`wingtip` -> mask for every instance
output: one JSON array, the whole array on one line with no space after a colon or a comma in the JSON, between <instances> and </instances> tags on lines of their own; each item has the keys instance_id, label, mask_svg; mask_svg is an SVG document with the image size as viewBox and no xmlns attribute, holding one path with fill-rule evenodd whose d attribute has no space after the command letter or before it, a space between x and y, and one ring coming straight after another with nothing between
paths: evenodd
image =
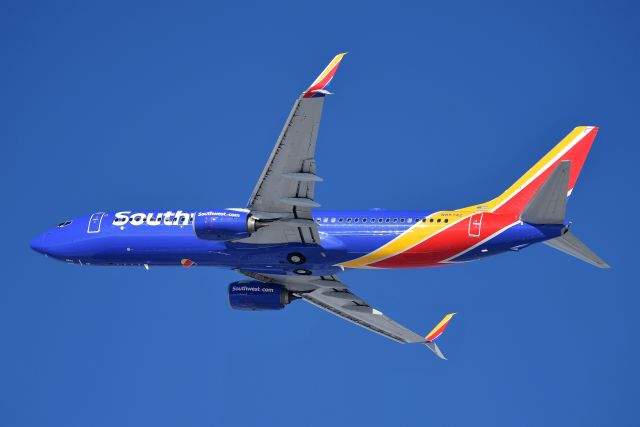
<instances>
[{"instance_id":1,"label":"wingtip","mask_svg":"<svg viewBox=\"0 0 640 427\"><path fill-rule=\"evenodd\" d=\"M429 342L425 342L425 344L436 356L442 360L448 360L444 354L442 352L435 342L427 341Z\"/></svg>"},{"instance_id":2,"label":"wingtip","mask_svg":"<svg viewBox=\"0 0 640 427\"><path fill-rule=\"evenodd\" d=\"M425 336L424 340L427 342L431 342L438 338L439 336L443 334L449 323L453 317L453 316L457 314L455 311L444 316L442 320Z\"/></svg>"},{"instance_id":3,"label":"wingtip","mask_svg":"<svg viewBox=\"0 0 640 427\"><path fill-rule=\"evenodd\" d=\"M331 93L325 90L333 78L343 58L348 52L343 52L336 55L317 78L314 81L303 93L303 98L310 98L320 96L324 96Z\"/></svg>"}]
</instances>

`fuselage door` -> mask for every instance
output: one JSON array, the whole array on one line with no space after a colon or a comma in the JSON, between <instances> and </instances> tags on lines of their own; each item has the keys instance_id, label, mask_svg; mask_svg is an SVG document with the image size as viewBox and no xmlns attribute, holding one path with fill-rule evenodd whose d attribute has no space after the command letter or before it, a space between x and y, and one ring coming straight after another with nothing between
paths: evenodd
<instances>
[{"instance_id":1,"label":"fuselage door","mask_svg":"<svg viewBox=\"0 0 640 427\"><path fill-rule=\"evenodd\" d=\"M105 214L104 212L99 212L91 215L90 219L88 224L87 233L98 233L100 232L101 224L102 219Z\"/></svg>"},{"instance_id":2,"label":"fuselage door","mask_svg":"<svg viewBox=\"0 0 640 427\"><path fill-rule=\"evenodd\" d=\"M481 226L483 215L483 213L477 213L475 214L474 214L470 217L469 222L468 233L470 237L480 237L481 231Z\"/></svg>"}]
</instances>

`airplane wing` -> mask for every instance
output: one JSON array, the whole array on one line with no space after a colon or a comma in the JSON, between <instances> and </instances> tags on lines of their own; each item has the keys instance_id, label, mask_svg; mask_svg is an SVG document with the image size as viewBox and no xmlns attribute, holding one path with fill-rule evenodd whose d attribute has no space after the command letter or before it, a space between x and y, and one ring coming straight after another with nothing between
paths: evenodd
<instances>
[{"instance_id":1,"label":"airplane wing","mask_svg":"<svg viewBox=\"0 0 640 427\"><path fill-rule=\"evenodd\" d=\"M316 174L315 149L325 95L329 94L326 88L334 76L345 53L341 53L335 56L329 64L308 89L303 92L295 102L287 120L248 202L248 208L255 217L265 219L289 219L283 222L275 221L270 225L259 230L243 242L252 243L272 243L287 242L318 243L319 239L315 225L312 220L311 209L320 206L314 199L315 183L323 180Z\"/></svg>"},{"instance_id":2,"label":"airplane wing","mask_svg":"<svg viewBox=\"0 0 640 427\"><path fill-rule=\"evenodd\" d=\"M352 323L400 343L417 343L424 344L439 357L447 360L434 341L444 332L455 313L447 314L442 320L430 333L423 337L391 319L350 291L347 286L335 276L312 276L300 277L243 273L255 279L268 282L281 284L291 290L295 296Z\"/></svg>"},{"instance_id":3,"label":"airplane wing","mask_svg":"<svg viewBox=\"0 0 640 427\"><path fill-rule=\"evenodd\" d=\"M311 214L311 209L320 206L314 199L315 183L323 180L316 174L315 148L325 95L330 94L325 89L334 76L345 53L336 56L305 92L296 100L282 131L248 202L248 208L255 217L269 221L266 226L261 227L248 238L239 241L247 243L280 243L293 242L315 244L320 242L316 225ZM446 359L434 341L443 333L453 314L448 315L424 338L389 318L354 294L334 276L288 276L239 271L246 275L260 281L283 285L296 297L369 330L400 343L422 343L429 347L439 358Z\"/></svg>"}]
</instances>

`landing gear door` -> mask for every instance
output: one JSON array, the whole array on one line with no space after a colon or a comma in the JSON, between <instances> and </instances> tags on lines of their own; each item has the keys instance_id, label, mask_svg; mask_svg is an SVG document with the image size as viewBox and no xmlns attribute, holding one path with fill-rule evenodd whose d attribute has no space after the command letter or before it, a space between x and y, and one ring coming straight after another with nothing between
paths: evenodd
<instances>
[{"instance_id":1,"label":"landing gear door","mask_svg":"<svg viewBox=\"0 0 640 427\"><path fill-rule=\"evenodd\" d=\"M99 233L100 231L102 219L105 214L104 212L99 212L91 215L90 219L88 224L87 233Z\"/></svg>"},{"instance_id":2,"label":"landing gear door","mask_svg":"<svg viewBox=\"0 0 640 427\"><path fill-rule=\"evenodd\" d=\"M477 213L470 216L469 222L468 233L470 237L480 237L481 231L481 226L483 217L483 213Z\"/></svg>"}]
</instances>

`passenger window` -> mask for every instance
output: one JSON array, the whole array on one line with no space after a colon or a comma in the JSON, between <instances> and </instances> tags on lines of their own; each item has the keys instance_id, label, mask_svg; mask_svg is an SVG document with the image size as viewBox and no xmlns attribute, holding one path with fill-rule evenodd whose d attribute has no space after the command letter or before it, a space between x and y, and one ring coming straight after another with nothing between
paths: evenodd
<instances>
[{"instance_id":1,"label":"passenger window","mask_svg":"<svg viewBox=\"0 0 640 427\"><path fill-rule=\"evenodd\" d=\"M449 223L447 222L450 220L446 219L444 221L445 223Z\"/></svg>"},{"instance_id":2,"label":"passenger window","mask_svg":"<svg viewBox=\"0 0 640 427\"><path fill-rule=\"evenodd\" d=\"M324 223L327 223L328 222L328 218L326 216L323 220Z\"/></svg>"},{"instance_id":3,"label":"passenger window","mask_svg":"<svg viewBox=\"0 0 640 427\"><path fill-rule=\"evenodd\" d=\"M344 222L343 221L343 218L339 218L338 221L340 223Z\"/></svg>"},{"instance_id":4,"label":"passenger window","mask_svg":"<svg viewBox=\"0 0 640 427\"><path fill-rule=\"evenodd\" d=\"M405 218L400 218L400 222L403 223L405 222Z\"/></svg>"},{"instance_id":5,"label":"passenger window","mask_svg":"<svg viewBox=\"0 0 640 427\"><path fill-rule=\"evenodd\" d=\"M432 217L430 220L430 223L433 223L434 221L434 220Z\"/></svg>"},{"instance_id":6,"label":"passenger window","mask_svg":"<svg viewBox=\"0 0 640 427\"><path fill-rule=\"evenodd\" d=\"M352 219L353 218L347 218L347 223L351 223Z\"/></svg>"},{"instance_id":7,"label":"passenger window","mask_svg":"<svg viewBox=\"0 0 640 427\"><path fill-rule=\"evenodd\" d=\"M336 222L336 218L331 218L331 223L335 223Z\"/></svg>"},{"instance_id":8,"label":"passenger window","mask_svg":"<svg viewBox=\"0 0 640 427\"><path fill-rule=\"evenodd\" d=\"M383 221L383 218L379 218L378 221L380 223L384 222Z\"/></svg>"},{"instance_id":9,"label":"passenger window","mask_svg":"<svg viewBox=\"0 0 640 427\"><path fill-rule=\"evenodd\" d=\"M375 222L375 218L371 218L370 222L374 223Z\"/></svg>"},{"instance_id":10,"label":"passenger window","mask_svg":"<svg viewBox=\"0 0 640 427\"><path fill-rule=\"evenodd\" d=\"M362 221L364 223L368 222L367 221L367 218L363 218Z\"/></svg>"},{"instance_id":11,"label":"passenger window","mask_svg":"<svg viewBox=\"0 0 640 427\"><path fill-rule=\"evenodd\" d=\"M391 222L390 221L390 218L386 218L385 221L387 223Z\"/></svg>"},{"instance_id":12,"label":"passenger window","mask_svg":"<svg viewBox=\"0 0 640 427\"><path fill-rule=\"evenodd\" d=\"M397 217L396 219L395 217L393 220L394 223L397 223L398 221Z\"/></svg>"},{"instance_id":13,"label":"passenger window","mask_svg":"<svg viewBox=\"0 0 640 427\"><path fill-rule=\"evenodd\" d=\"M440 223L441 221L441 220L439 217L437 220L437 223Z\"/></svg>"},{"instance_id":14,"label":"passenger window","mask_svg":"<svg viewBox=\"0 0 640 427\"><path fill-rule=\"evenodd\" d=\"M316 221L318 223L322 222L321 221L321 218L317 218Z\"/></svg>"},{"instance_id":15,"label":"passenger window","mask_svg":"<svg viewBox=\"0 0 640 427\"><path fill-rule=\"evenodd\" d=\"M412 218L408 218L407 221L407 223L412 223L413 219Z\"/></svg>"}]
</instances>

